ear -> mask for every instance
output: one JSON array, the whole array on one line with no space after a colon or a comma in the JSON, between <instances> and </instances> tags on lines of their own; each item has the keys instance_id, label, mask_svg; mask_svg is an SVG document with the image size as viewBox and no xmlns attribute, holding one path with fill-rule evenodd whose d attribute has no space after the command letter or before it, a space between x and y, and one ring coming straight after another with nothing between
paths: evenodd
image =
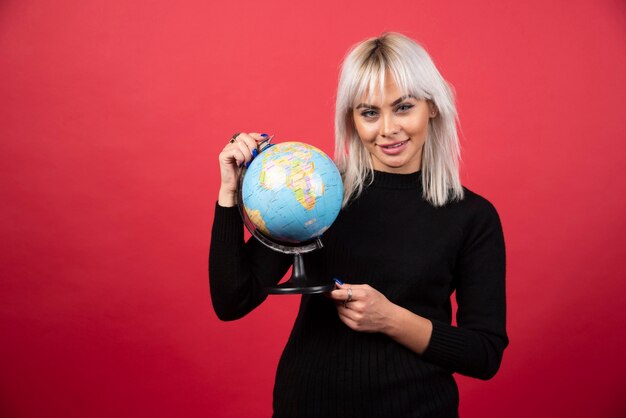
<instances>
[{"instance_id":1,"label":"ear","mask_svg":"<svg viewBox=\"0 0 626 418\"><path fill-rule=\"evenodd\" d=\"M429 110L429 117L431 118L435 118L438 114L438 110L436 106L433 102L429 100L428 102Z\"/></svg>"}]
</instances>

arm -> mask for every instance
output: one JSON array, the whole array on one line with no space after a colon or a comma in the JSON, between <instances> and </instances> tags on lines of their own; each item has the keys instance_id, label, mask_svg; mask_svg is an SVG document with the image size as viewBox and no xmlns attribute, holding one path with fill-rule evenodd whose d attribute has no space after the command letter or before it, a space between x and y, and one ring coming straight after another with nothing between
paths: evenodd
<instances>
[{"instance_id":1,"label":"arm","mask_svg":"<svg viewBox=\"0 0 626 418\"><path fill-rule=\"evenodd\" d=\"M329 295L337 301L337 307L341 320L354 330L368 332L381 332L420 355L425 360L454 372L482 379L488 379L494 376L499 367L504 349L508 343L505 327L505 290L504 286L505 264L504 244L500 222L495 209L489 205L475 213L469 228L455 269L456 295L458 306L457 319L458 327L421 317L404 308L392 303L382 294L368 285L358 285L338 284L338 288ZM344 305L351 287L352 301Z\"/></svg>"},{"instance_id":2,"label":"arm","mask_svg":"<svg viewBox=\"0 0 626 418\"><path fill-rule=\"evenodd\" d=\"M233 320L241 318L251 311L267 298L264 287L276 284L287 271L291 263L290 257L271 250L252 238L245 245L243 237L243 225L237 207L223 207L218 204L216 206L209 257L209 278L212 303L217 316L223 320Z\"/></svg>"},{"instance_id":3,"label":"arm","mask_svg":"<svg viewBox=\"0 0 626 418\"><path fill-rule=\"evenodd\" d=\"M218 203L216 204L209 256L209 274L212 303L218 317L223 320L234 320L244 316L266 299L264 287L277 283L289 268L290 258L266 248L255 239L251 239L244 245L243 224L236 205L237 182L241 165L251 160L256 153L256 144L264 139L260 134L239 134L236 140L228 143L219 156L221 183Z\"/></svg>"},{"instance_id":4,"label":"arm","mask_svg":"<svg viewBox=\"0 0 626 418\"><path fill-rule=\"evenodd\" d=\"M351 328L357 331L368 332L382 332L406 347L419 354L423 354L430 342L433 327L431 321L415 314L404 308L391 302L380 292L368 285L352 285L337 282L337 290L330 292L330 297L338 302L337 307L339 315L342 321ZM349 288L352 296L347 292Z\"/></svg>"},{"instance_id":5,"label":"arm","mask_svg":"<svg viewBox=\"0 0 626 418\"><path fill-rule=\"evenodd\" d=\"M424 353L423 359L462 374L483 379L488 379L494 376L499 368L504 350L509 342L506 331L505 262L505 247L501 223L495 208L488 202L482 201L474 212L471 224L466 234L465 244L460 254L455 270L458 327L454 327L449 324L433 321L433 334L428 348Z\"/></svg>"}]
</instances>

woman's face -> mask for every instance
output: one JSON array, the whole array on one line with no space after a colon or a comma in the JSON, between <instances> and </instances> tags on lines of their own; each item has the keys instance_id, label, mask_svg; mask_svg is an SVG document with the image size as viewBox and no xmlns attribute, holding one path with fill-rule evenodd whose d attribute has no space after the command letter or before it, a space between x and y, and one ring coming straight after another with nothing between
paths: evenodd
<instances>
[{"instance_id":1,"label":"woman's face","mask_svg":"<svg viewBox=\"0 0 626 418\"><path fill-rule=\"evenodd\" d=\"M413 173L421 169L422 152L427 136L429 118L434 116L435 109L431 102L417 99L400 91L392 77L388 77L384 87L384 96L381 97L377 89L371 97L366 97L359 101L353 109L353 118L356 130L363 144L371 156L374 169L379 171L403 174Z\"/></svg>"}]
</instances>

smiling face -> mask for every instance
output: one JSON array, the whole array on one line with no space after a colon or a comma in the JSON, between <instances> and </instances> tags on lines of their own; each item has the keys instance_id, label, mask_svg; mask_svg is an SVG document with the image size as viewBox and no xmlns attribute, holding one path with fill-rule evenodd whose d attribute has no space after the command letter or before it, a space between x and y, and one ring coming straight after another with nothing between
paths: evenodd
<instances>
[{"instance_id":1,"label":"smiling face","mask_svg":"<svg viewBox=\"0 0 626 418\"><path fill-rule=\"evenodd\" d=\"M436 116L436 111L432 103L422 99L418 99L407 94L399 89L392 77L387 77L382 98L377 88L369 97L367 95L357 102L352 111L355 128L363 144L371 156L374 169L379 171L402 174L412 173L421 169L422 153L423 147L427 138L429 118Z\"/></svg>"}]
</instances>

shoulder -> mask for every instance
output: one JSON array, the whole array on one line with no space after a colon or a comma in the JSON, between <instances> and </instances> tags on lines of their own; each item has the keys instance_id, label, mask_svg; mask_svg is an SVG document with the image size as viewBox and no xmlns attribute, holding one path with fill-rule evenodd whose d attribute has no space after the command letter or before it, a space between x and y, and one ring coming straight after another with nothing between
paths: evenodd
<instances>
[{"instance_id":1,"label":"shoulder","mask_svg":"<svg viewBox=\"0 0 626 418\"><path fill-rule=\"evenodd\" d=\"M463 188L464 192L464 198L458 202L464 209L473 213L494 216L498 217L498 213L495 207L489 200L464 186Z\"/></svg>"},{"instance_id":2,"label":"shoulder","mask_svg":"<svg viewBox=\"0 0 626 418\"><path fill-rule=\"evenodd\" d=\"M494 205L484 197L464 187L465 196L463 200L458 202L459 208L463 213L465 229L465 236L468 244L479 242L491 242L496 244L500 248L504 243L503 230L499 214Z\"/></svg>"},{"instance_id":3,"label":"shoulder","mask_svg":"<svg viewBox=\"0 0 626 418\"><path fill-rule=\"evenodd\" d=\"M464 226L463 228L472 230L477 229L501 229L501 223L499 214L494 205L488 199L463 186L464 192L464 199L450 203L444 207L452 213L455 218L459 219Z\"/></svg>"}]
</instances>

